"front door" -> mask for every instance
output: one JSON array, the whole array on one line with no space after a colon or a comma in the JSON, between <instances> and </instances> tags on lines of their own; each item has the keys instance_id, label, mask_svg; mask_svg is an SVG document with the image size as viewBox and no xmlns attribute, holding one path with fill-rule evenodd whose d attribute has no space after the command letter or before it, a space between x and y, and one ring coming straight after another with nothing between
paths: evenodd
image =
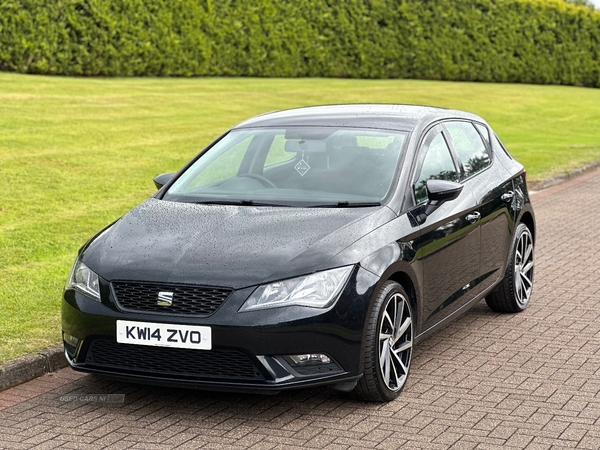
<instances>
[{"instance_id":1,"label":"front door","mask_svg":"<svg viewBox=\"0 0 600 450\"><path fill-rule=\"evenodd\" d=\"M425 222L421 224L421 234L417 241L417 258L421 260L423 271L423 287L420 317L421 330L425 331L445 318L473 297L472 287L479 276L480 248L480 231L476 213L477 202L469 187L465 186L457 199L445 203L426 218ZM426 135L420 150L422 161L416 172L413 188L418 211L427 203L426 181L432 179L461 181L461 170L457 158L453 156L441 127L437 126Z\"/></svg>"}]
</instances>

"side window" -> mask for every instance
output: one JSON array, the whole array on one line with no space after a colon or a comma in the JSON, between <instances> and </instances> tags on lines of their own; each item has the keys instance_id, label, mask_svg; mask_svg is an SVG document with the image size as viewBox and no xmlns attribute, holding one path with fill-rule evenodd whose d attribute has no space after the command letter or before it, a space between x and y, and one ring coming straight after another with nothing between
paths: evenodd
<instances>
[{"instance_id":1,"label":"side window","mask_svg":"<svg viewBox=\"0 0 600 450\"><path fill-rule=\"evenodd\" d=\"M449 148L442 134L438 133L427 146L427 138L426 140L427 152L421 169L418 180L414 185L415 196L417 204L427 199L426 182L432 179L458 181L459 177L452 159Z\"/></svg>"},{"instance_id":2,"label":"side window","mask_svg":"<svg viewBox=\"0 0 600 450\"><path fill-rule=\"evenodd\" d=\"M489 130L483 125L476 123L474 123L475 126L484 140L488 146L489 147L491 147L489 132Z\"/></svg>"},{"instance_id":3,"label":"side window","mask_svg":"<svg viewBox=\"0 0 600 450\"><path fill-rule=\"evenodd\" d=\"M480 135L470 122L460 122L447 122L444 124L449 134L453 145L458 155L464 169L465 177L469 177L479 172L490 165L491 161L488 151Z\"/></svg>"},{"instance_id":4,"label":"side window","mask_svg":"<svg viewBox=\"0 0 600 450\"><path fill-rule=\"evenodd\" d=\"M394 135L390 136L362 136L358 135L360 136L356 136L356 141L358 146L362 146L374 149L383 149L387 148L390 144L394 142L395 137Z\"/></svg>"}]
</instances>

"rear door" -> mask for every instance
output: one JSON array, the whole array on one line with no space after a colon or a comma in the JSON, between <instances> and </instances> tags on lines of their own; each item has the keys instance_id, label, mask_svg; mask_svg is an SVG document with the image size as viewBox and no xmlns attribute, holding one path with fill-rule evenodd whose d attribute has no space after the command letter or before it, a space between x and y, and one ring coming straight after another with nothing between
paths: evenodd
<instances>
[{"instance_id":1,"label":"rear door","mask_svg":"<svg viewBox=\"0 0 600 450\"><path fill-rule=\"evenodd\" d=\"M496 282L503 274L511 242L511 224L509 206L512 199L512 184L501 164L493 162L489 144L489 132L486 126L468 121L461 121L457 120L445 122L444 127L450 139L450 143L459 159L462 167L462 181L472 192L477 203L477 212L480 216L481 256L479 277L473 287L474 293L478 294Z\"/></svg>"}]
</instances>

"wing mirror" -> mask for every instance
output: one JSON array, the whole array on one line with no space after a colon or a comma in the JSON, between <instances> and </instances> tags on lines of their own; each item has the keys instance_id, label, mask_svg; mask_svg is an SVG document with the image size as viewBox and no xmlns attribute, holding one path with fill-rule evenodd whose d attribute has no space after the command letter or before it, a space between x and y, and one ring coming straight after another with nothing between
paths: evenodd
<instances>
[{"instance_id":1,"label":"wing mirror","mask_svg":"<svg viewBox=\"0 0 600 450\"><path fill-rule=\"evenodd\" d=\"M155 185L157 189L160 189L174 177L175 173L162 173L164 174L157 175L153 180Z\"/></svg>"},{"instance_id":2,"label":"wing mirror","mask_svg":"<svg viewBox=\"0 0 600 450\"><path fill-rule=\"evenodd\" d=\"M452 181L442 180L427 180L426 185L428 200L423 213L419 215L419 223L423 223L428 215L432 214L435 210L445 202L456 199L460 194L464 186L463 185Z\"/></svg>"}]
</instances>

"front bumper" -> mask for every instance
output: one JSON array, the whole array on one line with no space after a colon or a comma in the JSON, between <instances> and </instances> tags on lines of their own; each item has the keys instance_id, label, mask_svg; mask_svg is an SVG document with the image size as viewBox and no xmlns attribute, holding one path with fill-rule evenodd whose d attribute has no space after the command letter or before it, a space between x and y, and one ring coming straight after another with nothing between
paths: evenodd
<instances>
[{"instance_id":1,"label":"front bumper","mask_svg":"<svg viewBox=\"0 0 600 450\"><path fill-rule=\"evenodd\" d=\"M254 289L237 290L213 315L202 317L123 311L118 307L108 282L101 280L102 302L97 302L75 291L65 290L62 306L63 334L74 337L77 342L73 347L73 339L65 343L65 353L72 368L79 371L101 374L120 379L151 384L217 390L248 392L276 392L286 389L333 384L343 389L351 387L362 375L361 351L363 329L370 299L377 279L370 272L356 268L338 301L327 310L299 307L292 307L240 313L236 312ZM211 326L213 346L211 350L195 350L116 343L116 320ZM329 364L297 366L285 356L316 353L325 354L332 360Z\"/></svg>"}]
</instances>

